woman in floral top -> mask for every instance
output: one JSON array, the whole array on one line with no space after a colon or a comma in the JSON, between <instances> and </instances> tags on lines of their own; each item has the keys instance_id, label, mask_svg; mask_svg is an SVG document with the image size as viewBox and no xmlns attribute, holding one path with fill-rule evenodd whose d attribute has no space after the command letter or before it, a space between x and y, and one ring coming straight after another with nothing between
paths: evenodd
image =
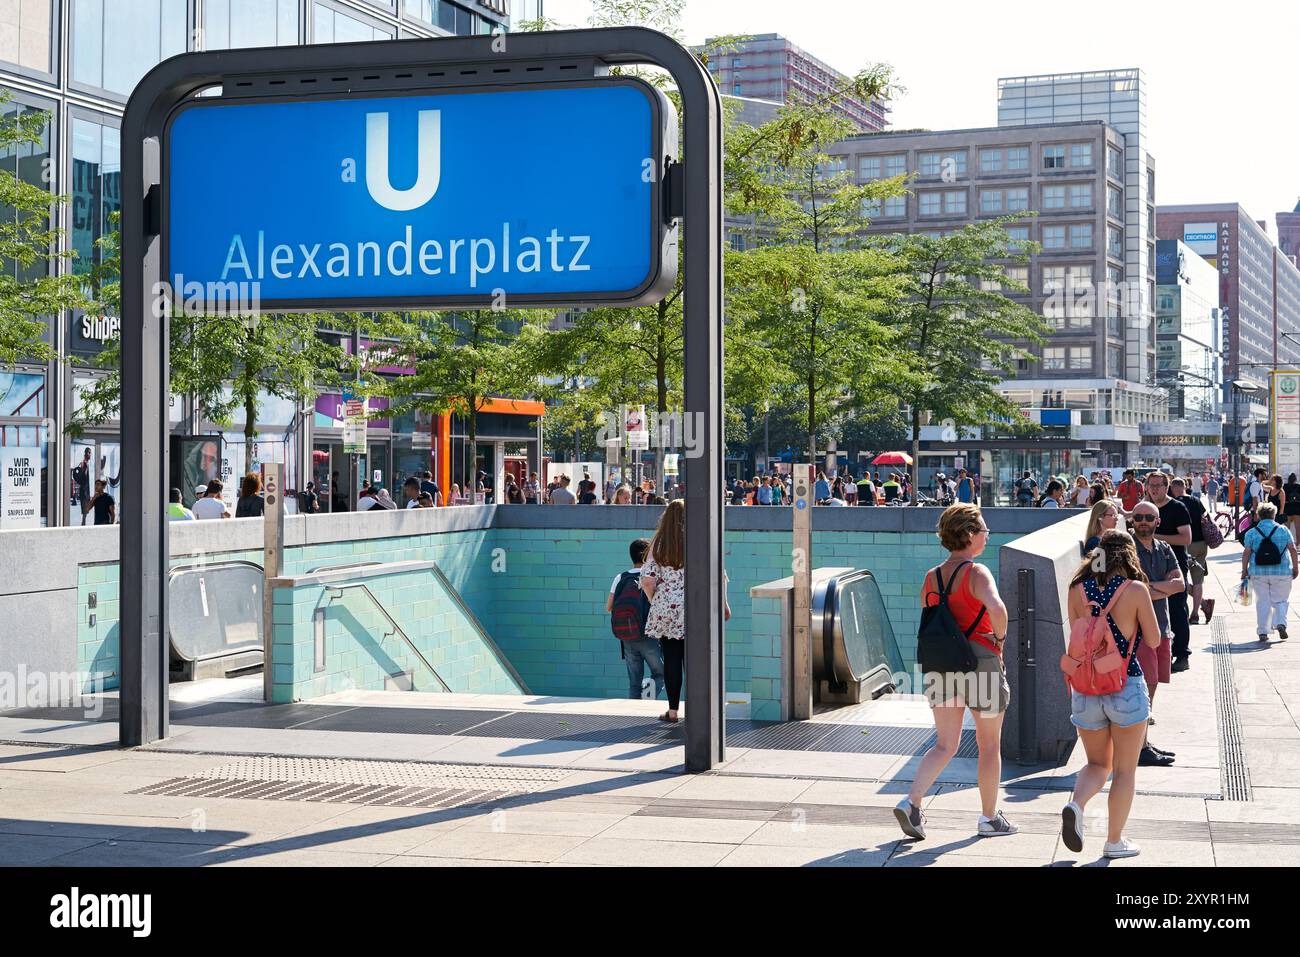
<instances>
[{"instance_id":1,"label":"woman in floral top","mask_svg":"<svg viewBox=\"0 0 1300 957\"><path fill-rule=\"evenodd\" d=\"M659 639L663 656L666 688L669 700L669 709L659 720L677 723L683 676L685 627L684 616L684 500L678 499L667 504L652 540L650 553L641 570L640 583L651 603L644 630L645 636ZM724 596L724 617L729 619L731 613Z\"/></svg>"}]
</instances>

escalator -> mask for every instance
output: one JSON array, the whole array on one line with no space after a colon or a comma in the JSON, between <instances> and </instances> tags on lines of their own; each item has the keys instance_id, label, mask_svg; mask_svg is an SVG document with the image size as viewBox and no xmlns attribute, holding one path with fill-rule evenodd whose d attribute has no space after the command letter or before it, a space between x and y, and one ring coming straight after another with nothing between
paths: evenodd
<instances>
[{"instance_id":1,"label":"escalator","mask_svg":"<svg viewBox=\"0 0 1300 957\"><path fill-rule=\"evenodd\" d=\"M811 646L814 695L822 705L856 704L896 691L905 679L906 670L878 584L871 571L859 569L824 578L814 583L811 608L812 614Z\"/></svg>"},{"instance_id":2,"label":"escalator","mask_svg":"<svg viewBox=\"0 0 1300 957\"><path fill-rule=\"evenodd\" d=\"M264 575L262 565L247 561L225 561L221 562L173 566L168 581L169 620L168 624L172 680L192 680L211 677L224 677L261 666L263 659L262 624L263 609L262 594Z\"/></svg>"}]
</instances>

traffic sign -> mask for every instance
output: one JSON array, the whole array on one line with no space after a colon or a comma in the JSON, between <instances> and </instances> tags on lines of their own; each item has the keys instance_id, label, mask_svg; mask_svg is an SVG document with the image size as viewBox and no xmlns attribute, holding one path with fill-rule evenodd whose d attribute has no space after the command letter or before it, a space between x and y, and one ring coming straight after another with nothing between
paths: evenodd
<instances>
[{"instance_id":1,"label":"traffic sign","mask_svg":"<svg viewBox=\"0 0 1300 957\"><path fill-rule=\"evenodd\" d=\"M676 119L671 103L653 87L632 77L417 93L234 100L191 98L171 112L164 134L164 271L178 307L211 313L254 299L260 311L461 305L495 307L608 303L631 305L656 301L671 289L677 272L676 231L665 219L661 194L667 157L676 154Z\"/></svg>"}]
</instances>

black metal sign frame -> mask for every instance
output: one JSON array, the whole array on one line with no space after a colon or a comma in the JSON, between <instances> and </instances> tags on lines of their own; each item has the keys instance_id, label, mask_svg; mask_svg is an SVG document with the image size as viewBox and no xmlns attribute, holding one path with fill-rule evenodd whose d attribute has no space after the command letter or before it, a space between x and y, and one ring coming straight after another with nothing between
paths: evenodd
<instances>
[{"instance_id":1,"label":"black metal sign frame","mask_svg":"<svg viewBox=\"0 0 1300 957\"><path fill-rule=\"evenodd\" d=\"M222 87L221 100L328 90L338 93L428 91L475 85L538 83L604 76L612 66L642 64L663 68L673 79L681 98L685 157L679 167L684 255L685 410L704 439L701 456L690 464L686 544L686 771L706 771L724 758L722 423L722 107L719 93L707 70L687 49L661 33L640 27L186 53L159 64L142 79L128 102L122 126L122 199L121 230L123 518L121 529L121 745L138 746L166 737L169 729L166 577L169 551L164 482L168 473L169 319L154 301L163 280L162 147L167 116L201 91Z\"/></svg>"}]
</instances>

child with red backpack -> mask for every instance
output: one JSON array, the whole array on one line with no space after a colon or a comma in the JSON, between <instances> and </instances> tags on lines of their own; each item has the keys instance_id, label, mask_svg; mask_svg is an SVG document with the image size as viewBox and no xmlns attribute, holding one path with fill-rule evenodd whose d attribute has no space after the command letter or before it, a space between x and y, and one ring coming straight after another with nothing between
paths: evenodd
<instances>
[{"instance_id":1,"label":"child with red backpack","mask_svg":"<svg viewBox=\"0 0 1300 957\"><path fill-rule=\"evenodd\" d=\"M1137 857L1141 848L1122 834L1133 801L1139 754L1145 740L1150 705L1146 683L1136 654L1138 638L1152 648L1160 646L1162 635L1132 537L1123 531L1105 531L1097 549L1086 558L1071 582L1069 596L1070 641L1060 663L1071 693L1072 719L1085 749L1089 764L1078 772L1072 798L1062 811L1062 839L1069 851L1083 851L1083 807L1111 779L1108 806L1108 838L1102 852L1106 858Z\"/></svg>"},{"instance_id":2,"label":"child with red backpack","mask_svg":"<svg viewBox=\"0 0 1300 957\"><path fill-rule=\"evenodd\" d=\"M621 653L627 668L629 683L629 699L649 697L649 681L644 679L644 669L649 668L654 684L654 699L663 693L665 680L662 653L658 639L645 637L645 628L650 602L640 587L641 570L650 548L650 542L645 539L636 539L628 546L632 567L614 577L607 600L606 609L611 615L611 629L620 642Z\"/></svg>"}]
</instances>

